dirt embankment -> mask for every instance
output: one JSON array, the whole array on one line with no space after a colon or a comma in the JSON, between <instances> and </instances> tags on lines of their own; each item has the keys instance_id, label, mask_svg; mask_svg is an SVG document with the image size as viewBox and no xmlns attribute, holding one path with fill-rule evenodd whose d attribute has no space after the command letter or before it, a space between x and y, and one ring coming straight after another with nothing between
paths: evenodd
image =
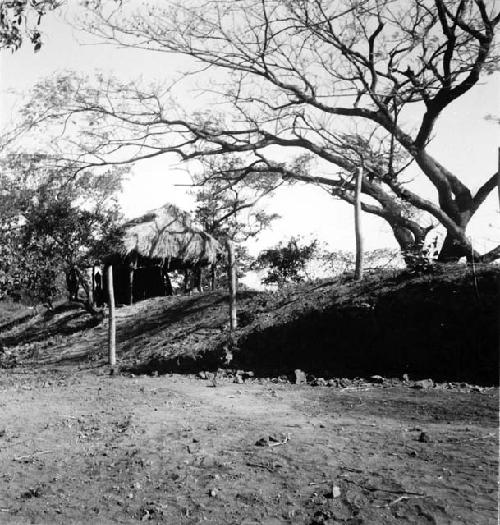
<instances>
[{"instance_id":1,"label":"dirt embankment","mask_svg":"<svg viewBox=\"0 0 500 525\"><path fill-rule=\"evenodd\" d=\"M439 270L434 273L416 277L394 272L369 275L359 284L345 277L291 287L276 293L240 292L238 300L239 327L234 336L233 366L252 370L260 375L290 374L296 367L323 377L348 377L378 375L397 377L408 374L413 378L431 377L440 381L462 381L481 384L498 384L499 269L495 267L480 267L474 270L461 266ZM222 349L227 343L227 296L220 291L197 296L150 299L118 310L118 348L120 363L140 371L189 372L217 368L221 363ZM63 305L54 311L0 331L0 344L4 347L2 363L69 362L100 364L105 359L106 327L76 307Z\"/></svg>"}]
</instances>

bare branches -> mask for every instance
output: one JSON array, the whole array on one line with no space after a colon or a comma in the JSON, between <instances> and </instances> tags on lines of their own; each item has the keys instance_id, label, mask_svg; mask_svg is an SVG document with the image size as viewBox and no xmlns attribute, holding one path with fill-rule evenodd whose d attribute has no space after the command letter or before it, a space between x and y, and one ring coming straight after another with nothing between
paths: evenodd
<instances>
[{"instance_id":1,"label":"bare branches","mask_svg":"<svg viewBox=\"0 0 500 525\"><path fill-rule=\"evenodd\" d=\"M471 216L474 215L479 208L490 194L498 185L498 175L499 174L495 173L480 187L476 193L473 198L473 204L471 208Z\"/></svg>"},{"instance_id":2,"label":"bare branches","mask_svg":"<svg viewBox=\"0 0 500 525\"><path fill-rule=\"evenodd\" d=\"M349 203L352 195L350 176L359 165L364 167L366 175L363 185L365 211L383 216L392 225L403 225L417 237L426 229L408 223L401 202L433 215L459 243L466 245L465 226L491 189L493 180L487 182L474 197L460 179L435 160L426 150L434 125L444 109L478 83L480 76L498 61L492 40L500 15L481 0L392 0L384 3L377 0L318 0L287 2L268 0L208 0L164 1L145 0L142 4L129 3L118 10L114 2L101 1L83 22L95 35L123 46L183 55L189 63L185 75L201 70L208 83L204 95L219 112L184 112L176 103L172 88L145 90L132 81L124 85L101 78L93 87L80 78L66 77L40 87L39 98L50 89L54 94L50 104L33 104L25 110L32 122L47 123L53 118L65 123L64 135L74 162L84 165L120 164L171 153L185 160L210 158L231 153L241 155L248 170L239 170L242 180L259 170L272 169L285 180L300 180L325 186ZM400 174L413 160L435 188L437 203L413 193L403 186ZM330 168L316 172L305 162L272 163L263 154L271 146L300 155L305 153ZM81 131L77 138L73 133L78 125Z\"/></svg>"}]
</instances>

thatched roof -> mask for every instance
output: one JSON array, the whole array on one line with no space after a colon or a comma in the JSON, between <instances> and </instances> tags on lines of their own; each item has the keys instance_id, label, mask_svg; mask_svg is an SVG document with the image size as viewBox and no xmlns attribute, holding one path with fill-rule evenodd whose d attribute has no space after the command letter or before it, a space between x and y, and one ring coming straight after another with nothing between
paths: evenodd
<instances>
[{"instance_id":1,"label":"thatched roof","mask_svg":"<svg viewBox=\"0 0 500 525\"><path fill-rule=\"evenodd\" d=\"M174 260L189 264L202 263L215 263L218 247L218 243L212 236L192 226L191 216L170 203L159 208L151 211L143 216L125 223L122 228L122 233L118 245L118 249L121 256L129 256L138 255L147 259Z\"/></svg>"}]
</instances>

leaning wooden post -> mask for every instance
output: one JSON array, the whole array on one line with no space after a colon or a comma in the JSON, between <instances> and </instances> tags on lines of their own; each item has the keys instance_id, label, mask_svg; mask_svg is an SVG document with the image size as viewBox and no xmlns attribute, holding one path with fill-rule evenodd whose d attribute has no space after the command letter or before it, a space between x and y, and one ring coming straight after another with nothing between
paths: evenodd
<instances>
[{"instance_id":1,"label":"leaning wooden post","mask_svg":"<svg viewBox=\"0 0 500 525\"><path fill-rule=\"evenodd\" d=\"M237 287L236 272L236 264L234 252L234 246L232 241L229 238L226 242L226 244L228 255L228 266L227 270L228 274L229 294L230 322L230 331L232 332L236 329L237 325L236 306L236 291Z\"/></svg>"},{"instance_id":2,"label":"leaning wooden post","mask_svg":"<svg viewBox=\"0 0 500 525\"><path fill-rule=\"evenodd\" d=\"M361 222L361 193L363 173L363 168L359 167L357 173L355 191L355 225L356 247L356 255L355 280L361 280L363 276L364 253L363 252L363 240Z\"/></svg>"},{"instance_id":3,"label":"leaning wooden post","mask_svg":"<svg viewBox=\"0 0 500 525\"><path fill-rule=\"evenodd\" d=\"M109 364L113 369L116 365L116 331L115 308L114 290L113 281L113 274L112 265L109 265L107 269L107 283L108 301L109 311L108 334L108 360Z\"/></svg>"}]
</instances>

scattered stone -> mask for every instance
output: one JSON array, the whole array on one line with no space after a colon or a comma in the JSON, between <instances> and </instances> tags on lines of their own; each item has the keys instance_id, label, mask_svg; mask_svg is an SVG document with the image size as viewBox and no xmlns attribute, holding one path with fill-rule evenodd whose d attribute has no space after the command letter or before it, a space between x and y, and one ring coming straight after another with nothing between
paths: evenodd
<instances>
[{"instance_id":1,"label":"scattered stone","mask_svg":"<svg viewBox=\"0 0 500 525\"><path fill-rule=\"evenodd\" d=\"M329 379L327 382L327 386L330 387L337 387L338 385L337 381L334 379Z\"/></svg>"},{"instance_id":2,"label":"scattered stone","mask_svg":"<svg viewBox=\"0 0 500 525\"><path fill-rule=\"evenodd\" d=\"M288 434L283 434L279 435L273 434L266 437L259 438L255 444L255 446L264 447L272 447L285 444L289 441L290 435Z\"/></svg>"},{"instance_id":3,"label":"scattered stone","mask_svg":"<svg viewBox=\"0 0 500 525\"><path fill-rule=\"evenodd\" d=\"M297 369L294 371L295 377L295 384L302 384L307 382L306 373L299 369Z\"/></svg>"},{"instance_id":4,"label":"scattered stone","mask_svg":"<svg viewBox=\"0 0 500 525\"><path fill-rule=\"evenodd\" d=\"M311 525L326 525L332 523L331 519L333 514L329 511L323 510L318 510L320 511L316 511L314 515L313 520L310 524Z\"/></svg>"},{"instance_id":5,"label":"scattered stone","mask_svg":"<svg viewBox=\"0 0 500 525\"><path fill-rule=\"evenodd\" d=\"M242 376L237 374L234 378L233 382L239 384L245 383L242 377Z\"/></svg>"},{"instance_id":6,"label":"scattered stone","mask_svg":"<svg viewBox=\"0 0 500 525\"><path fill-rule=\"evenodd\" d=\"M422 443L428 443L432 441L429 435L425 432L421 432L419 436L418 441Z\"/></svg>"},{"instance_id":7,"label":"scattered stone","mask_svg":"<svg viewBox=\"0 0 500 525\"><path fill-rule=\"evenodd\" d=\"M433 388L434 384L433 380L431 379L422 379L424 380L415 381L413 388L418 389L428 389Z\"/></svg>"},{"instance_id":8,"label":"scattered stone","mask_svg":"<svg viewBox=\"0 0 500 525\"><path fill-rule=\"evenodd\" d=\"M327 384L326 380L325 379L320 377L321 378L316 378L311 382L311 386L326 386Z\"/></svg>"},{"instance_id":9,"label":"scattered stone","mask_svg":"<svg viewBox=\"0 0 500 525\"><path fill-rule=\"evenodd\" d=\"M342 378L339 383L339 385L343 388L345 388L351 385L352 382L348 379L346 378Z\"/></svg>"}]
</instances>

